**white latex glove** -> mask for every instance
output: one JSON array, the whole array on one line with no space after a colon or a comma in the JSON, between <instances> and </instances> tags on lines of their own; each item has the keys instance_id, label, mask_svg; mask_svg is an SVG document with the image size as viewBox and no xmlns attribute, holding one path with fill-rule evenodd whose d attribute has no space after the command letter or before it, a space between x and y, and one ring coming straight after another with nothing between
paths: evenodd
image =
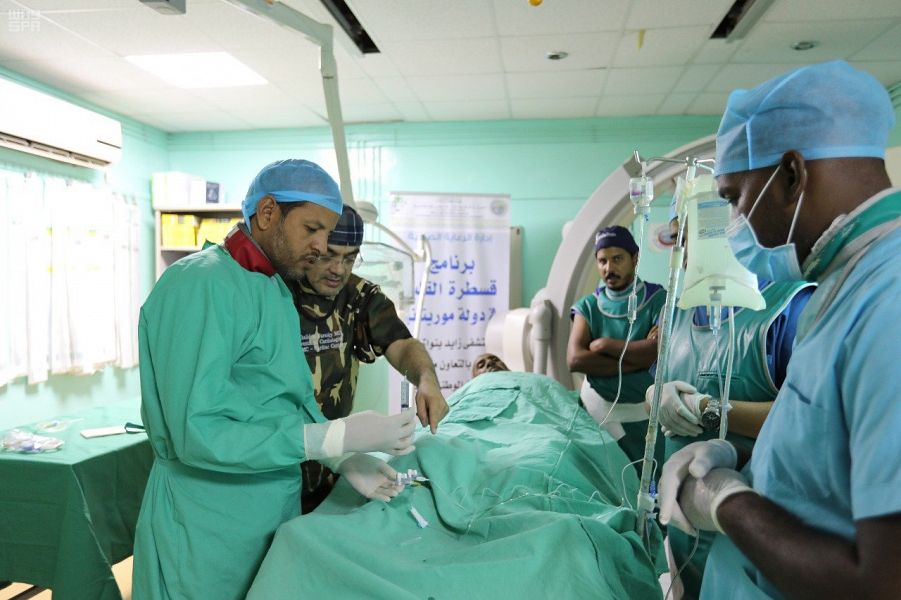
<instances>
[{"instance_id":1,"label":"white latex glove","mask_svg":"<svg viewBox=\"0 0 901 600\"><path fill-rule=\"evenodd\" d=\"M410 453L415 449L413 442L416 419L416 410L407 410L396 415L387 416L381 415L373 411L366 411L354 414L340 420L344 422L343 453L352 452L365 452L378 451L398 456Z\"/></svg>"},{"instance_id":2,"label":"white latex glove","mask_svg":"<svg viewBox=\"0 0 901 600\"><path fill-rule=\"evenodd\" d=\"M687 532L693 532L693 527L678 503L679 493L684 481L690 476L700 480L715 468L735 469L737 462L737 451L732 444L724 440L715 439L690 444L673 454L664 465L659 485L660 511L660 523L666 525L671 522L680 529Z\"/></svg>"},{"instance_id":3,"label":"white latex glove","mask_svg":"<svg viewBox=\"0 0 901 600\"><path fill-rule=\"evenodd\" d=\"M693 408L686 405L681 394L697 394L697 388L683 381L676 380L664 384L661 393L661 398L658 416L664 434L694 437L702 433L704 429L700 426L701 415L696 402ZM655 386L651 385L646 392L646 404L650 406L654 397Z\"/></svg>"},{"instance_id":4,"label":"white latex glove","mask_svg":"<svg viewBox=\"0 0 901 600\"><path fill-rule=\"evenodd\" d=\"M679 505L683 513L693 527L688 530L674 520L673 524L687 533L694 534L694 528L701 530L713 530L724 533L718 521L716 513L722 502L727 498L738 493L749 492L758 493L749 486L746 478L740 473L732 469L724 468L714 468L702 478L688 477L683 483L678 498Z\"/></svg>"},{"instance_id":5,"label":"white latex glove","mask_svg":"<svg viewBox=\"0 0 901 600\"><path fill-rule=\"evenodd\" d=\"M343 460L338 467L338 472L347 479L351 486L366 498L388 502L402 491L403 487L395 485L397 472L385 461L363 453L356 453Z\"/></svg>"}]
</instances>

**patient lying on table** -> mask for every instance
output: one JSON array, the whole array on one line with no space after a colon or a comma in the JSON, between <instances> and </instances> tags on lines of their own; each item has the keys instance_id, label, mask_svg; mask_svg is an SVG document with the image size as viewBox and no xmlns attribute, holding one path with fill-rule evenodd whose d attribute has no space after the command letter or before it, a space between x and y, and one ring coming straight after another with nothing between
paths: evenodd
<instances>
[{"instance_id":1,"label":"patient lying on table","mask_svg":"<svg viewBox=\"0 0 901 600\"><path fill-rule=\"evenodd\" d=\"M415 453L390 461L398 471L416 470L429 481L409 486L388 504L363 499L343 480L316 511L281 525L249 594L249 599L313 597L346 598L588 598L661 598L656 568L666 564L657 553L651 558L634 530L636 513L628 507L636 495L637 479L620 447L578 405L576 394L541 374L508 372L502 361L485 360L478 372L475 378L448 399L451 411L434 437L421 429ZM655 543L660 532L650 527Z\"/></svg>"}]
</instances>

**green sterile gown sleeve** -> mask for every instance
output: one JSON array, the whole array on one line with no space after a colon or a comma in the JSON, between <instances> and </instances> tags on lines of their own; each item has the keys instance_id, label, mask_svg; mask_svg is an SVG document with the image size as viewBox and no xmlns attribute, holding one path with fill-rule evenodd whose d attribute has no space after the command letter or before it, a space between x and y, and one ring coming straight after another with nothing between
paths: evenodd
<instances>
[{"instance_id":1,"label":"green sterile gown sleeve","mask_svg":"<svg viewBox=\"0 0 901 600\"><path fill-rule=\"evenodd\" d=\"M182 260L167 269L142 308L139 325L142 414L155 457L137 525L133 593L134 600L173 598L243 598L278 525L299 513L300 462L304 459L303 424L324 420L314 400L310 373L301 351L298 316L283 280L246 270L217 245Z\"/></svg>"}]
</instances>

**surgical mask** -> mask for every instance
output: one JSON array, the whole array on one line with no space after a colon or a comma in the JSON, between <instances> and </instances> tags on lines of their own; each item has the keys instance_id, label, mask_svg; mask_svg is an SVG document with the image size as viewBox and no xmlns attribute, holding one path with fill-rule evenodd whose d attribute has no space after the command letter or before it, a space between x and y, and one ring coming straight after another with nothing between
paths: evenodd
<instances>
[{"instance_id":1,"label":"surgical mask","mask_svg":"<svg viewBox=\"0 0 901 600\"><path fill-rule=\"evenodd\" d=\"M729 244L738 261L745 267L757 275L760 279L773 282L780 281L797 281L803 279L795 245L791 240L804 197L803 190L799 198L786 243L782 245L770 248L761 245L749 221L750 217L782 166L777 166L755 201L747 217L741 214L731 223L727 232Z\"/></svg>"}]
</instances>

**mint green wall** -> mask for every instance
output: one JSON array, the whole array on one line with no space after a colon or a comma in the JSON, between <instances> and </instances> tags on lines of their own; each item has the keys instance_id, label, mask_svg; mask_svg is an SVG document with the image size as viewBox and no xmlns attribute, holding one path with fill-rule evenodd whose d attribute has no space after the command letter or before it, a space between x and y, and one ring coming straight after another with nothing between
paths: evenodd
<instances>
[{"instance_id":1,"label":"mint green wall","mask_svg":"<svg viewBox=\"0 0 901 600\"><path fill-rule=\"evenodd\" d=\"M150 173L167 169L167 134L161 131L90 104L9 71L0 68L0 75L119 120L123 127L123 153L121 161L104 172L66 164L0 147L0 165L10 170L27 170L100 184L105 179L111 189L135 197L142 209L142 265L142 291L145 297L153 283L153 218L150 202ZM0 430L77 410L83 407L139 398L139 378L137 369L109 368L90 376L51 376L47 382L28 386L23 378L0 388Z\"/></svg>"},{"instance_id":2,"label":"mint green wall","mask_svg":"<svg viewBox=\"0 0 901 600\"><path fill-rule=\"evenodd\" d=\"M512 199L511 224L524 226L524 304L543 286L559 242L563 223L572 218L594 189L637 148L645 155L661 154L714 131L718 120L714 117L649 117L637 118L476 122L350 126L347 135L355 197L381 203L391 191L406 191L510 194ZM178 134L170 135L169 158L172 169L198 174L225 185L228 202L240 202L246 187L259 168L273 160L289 157L308 158L322 163L336 174L328 129L302 129Z\"/></svg>"}]
</instances>

